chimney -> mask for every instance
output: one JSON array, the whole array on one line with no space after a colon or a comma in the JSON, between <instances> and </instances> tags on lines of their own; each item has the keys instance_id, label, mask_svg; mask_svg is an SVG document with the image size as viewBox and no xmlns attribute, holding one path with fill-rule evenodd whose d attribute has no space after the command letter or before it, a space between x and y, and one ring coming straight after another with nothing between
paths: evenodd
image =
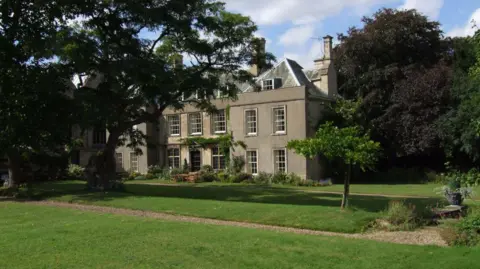
<instances>
[{"instance_id":1,"label":"chimney","mask_svg":"<svg viewBox=\"0 0 480 269\"><path fill-rule=\"evenodd\" d=\"M333 61L333 37L328 35L323 38L324 42L324 57L314 60L315 65L314 66L315 71L313 76L311 80L318 90L328 97L332 98L339 93L337 93L337 76Z\"/></svg>"},{"instance_id":2,"label":"chimney","mask_svg":"<svg viewBox=\"0 0 480 269\"><path fill-rule=\"evenodd\" d=\"M266 51L265 46L266 46L266 42L265 38L254 38L252 41L251 45L252 53L252 64L249 71L254 77L257 77L264 70L262 70L265 64L265 55Z\"/></svg>"},{"instance_id":3,"label":"chimney","mask_svg":"<svg viewBox=\"0 0 480 269\"><path fill-rule=\"evenodd\" d=\"M323 38L324 42L324 59L329 60L331 59L333 50L333 37L329 35L328 35Z\"/></svg>"}]
</instances>

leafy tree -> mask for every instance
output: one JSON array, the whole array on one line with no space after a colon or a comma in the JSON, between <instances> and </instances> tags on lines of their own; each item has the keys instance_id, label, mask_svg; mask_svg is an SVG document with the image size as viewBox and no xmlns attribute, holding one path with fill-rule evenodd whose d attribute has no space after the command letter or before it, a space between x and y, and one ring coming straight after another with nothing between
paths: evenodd
<instances>
[{"instance_id":1,"label":"leafy tree","mask_svg":"<svg viewBox=\"0 0 480 269\"><path fill-rule=\"evenodd\" d=\"M68 142L70 130L69 124L72 117L72 104L65 93L68 88L69 68L53 62L53 58L57 32L65 22L68 13L64 5L55 1L13 0L0 2L0 138L0 154L7 154L9 165L9 185L13 186L23 180L22 167L22 153L27 152L50 152L61 149L61 145Z\"/></svg>"},{"instance_id":2,"label":"leafy tree","mask_svg":"<svg viewBox=\"0 0 480 269\"><path fill-rule=\"evenodd\" d=\"M452 69L444 62L440 62L431 68L424 70L413 69L405 72L405 79L399 81L395 84L393 92L390 99L392 103L386 110L382 116L378 118L381 122L382 136L390 141L391 148L396 152L397 156L412 156L416 155L425 156L435 153L441 156L442 152L440 145L440 131L437 127L436 122L440 117L446 113L450 99L450 92L452 81Z\"/></svg>"},{"instance_id":3,"label":"leafy tree","mask_svg":"<svg viewBox=\"0 0 480 269\"><path fill-rule=\"evenodd\" d=\"M452 98L449 110L445 115L438 120L438 124L440 131L443 144L449 156L456 159L462 154L466 154L473 161L478 163L480 159L480 139L478 136L478 123L480 119L480 108L478 105L480 101L480 66L480 30L474 36L465 38L457 43L457 47L455 47L455 53L460 52L463 59L474 59L474 61L462 61L462 65L456 64L455 76L451 92Z\"/></svg>"},{"instance_id":4,"label":"leafy tree","mask_svg":"<svg viewBox=\"0 0 480 269\"><path fill-rule=\"evenodd\" d=\"M328 160L341 159L344 163L346 168L343 197L341 207L342 209L348 206L348 201L349 189L352 172L352 166L358 165L362 169L371 169L376 163L378 157L378 153L380 149L380 144L371 140L368 135L362 135L358 127L351 127L339 128L335 126L330 122L322 124L314 137L303 140L293 140L288 143L287 148L295 150L296 153L309 158L314 158L320 154L324 155Z\"/></svg>"},{"instance_id":5,"label":"leafy tree","mask_svg":"<svg viewBox=\"0 0 480 269\"><path fill-rule=\"evenodd\" d=\"M373 139L382 143L387 155L391 157L430 154L439 142L434 122L445 110L445 102L451 75L448 70L451 42L443 40L439 22L429 21L427 17L413 10L404 10L382 9L373 15L362 19L363 24L361 28L351 27L345 35L339 34L340 45L335 48L335 54L339 79L339 94L348 99L362 98L363 128L371 130ZM413 126L422 131L419 133L409 133ZM421 115L421 120L416 118Z\"/></svg>"},{"instance_id":6,"label":"leafy tree","mask_svg":"<svg viewBox=\"0 0 480 269\"><path fill-rule=\"evenodd\" d=\"M64 35L66 41L60 61L75 65L80 78L87 77L86 81L82 79L75 99L84 104L85 112L84 127L105 124L109 134L105 148L98 153L97 168L102 178L104 188L108 188L110 179L114 177L115 169L114 152L116 147L124 143L133 147L142 142L145 136L132 128L134 125L157 121L166 107L183 108L187 103L206 110L214 110L210 101L218 91L228 98L235 98L238 91L236 81L248 81L251 76L241 67L256 61L260 64L268 64L258 61L259 54L252 54L250 47L257 26L247 17L225 11L223 3L207 0L167 1L146 0L136 1L104 1L90 1L81 8L81 22ZM190 60L188 64L182 66L179 55L186 55ZM144 37L141 34L148 30L154 38ZM267 60L273 58L265 54ZM122 136L130 139L122 141ZM198 98L189 98L198 94Z\"/></svg>"}]
</instances>

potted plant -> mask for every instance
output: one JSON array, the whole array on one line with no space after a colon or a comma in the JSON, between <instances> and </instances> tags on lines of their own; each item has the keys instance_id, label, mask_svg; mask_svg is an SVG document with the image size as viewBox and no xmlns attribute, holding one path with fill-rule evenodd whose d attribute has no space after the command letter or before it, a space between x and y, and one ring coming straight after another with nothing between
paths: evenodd
<instances>
[{"instance_id":1,"label":"potted plant","mask_svg":"<svg viewBox=\"0 0 480 269\"><path fill-rule=\"evenodd\" d=\"M437 193L443 195L447 200L450 204L450 205L461 206L464 200L472 197L473 192L472 188L468 187L461 187L461 185L460 181L455 178L451 178L448 182L448 184L443 186L439 189L438 189Z\"/></svg>"}]
</instances>

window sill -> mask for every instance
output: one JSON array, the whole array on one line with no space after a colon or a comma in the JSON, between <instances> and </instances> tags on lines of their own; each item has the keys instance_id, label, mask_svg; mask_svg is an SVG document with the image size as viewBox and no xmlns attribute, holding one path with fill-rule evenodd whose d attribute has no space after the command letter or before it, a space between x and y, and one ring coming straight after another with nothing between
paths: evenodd
<instances>
[{"instance_id":1,"label":"window sill","mask_svg":"<svg viewBox=\"0 0 480 269\"><path fill-rule=\"evenodd\" d=\"M203 134L201 133L192 133L188 135L192 136L200 136Z\"/></svg>"},{"instance_id":2,"label":"window sill","mask_svg":"<svg viewBox=\"0 0 480 269\"><path fill-rule=\"evenodd\" d=\"M173 135L169 135L169 137L179 137L182 135L178 134L171 134Z\"/></svg>"},{"instance_id":3,"label":"window sill","mask_svg":"<svg viewBox=\"0 0 480 269\"><path fill-rule=\"evenodd\" d=\"M256 137L259 135L257 133L253 134L253 133L249 134L245 134L245 137Z\"/></svg>"},{"instance_id":4,"label":"window sill","mask_svg":"<svg viewBox=\"0 0 480 269\"><path fill-rule=\"evenodd\" d=\"M270 135L275 136L283 136L288 134L285 132L275 132L277 133L273 133Z\"/></svg>"},{"instance_id":5,"label":"window sill","mask_svg":"<svg viewBox=\"0 0 480 269\"><path fill-rule=\"evenodd\" d=\"M221 134L219 135L223 134L226 134L226 131L214 131L214 134Z\"/></svg>"}]
</instances>

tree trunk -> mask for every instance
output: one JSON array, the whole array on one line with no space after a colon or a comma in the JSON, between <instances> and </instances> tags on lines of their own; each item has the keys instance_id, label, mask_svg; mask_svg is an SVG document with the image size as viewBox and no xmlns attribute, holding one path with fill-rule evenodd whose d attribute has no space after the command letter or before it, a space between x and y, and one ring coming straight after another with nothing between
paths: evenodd
<instances>
[{"instance_id":1,"label":"tree trunk","mask_svg":"<svg viewBox=\"0 0 480 269\"><path fill-rule=\"evenodd\" d=\"M344 190L342 200L341 209L344 209L348 207L348 199L350 188L350 182L352 171L352 166L351 164L347 164L347 172L345 173Z\"/></svg>"},{"instance_id":2,"label":"tree trunk","mask_svg":"<svg viewBox=\"0 0 480 269\"><path fill-rule=\"evenodd\" d=\"M6 185L8 188L15 187L21 182L23 181L23 173L21 169L21 157L17 150L11 150L7 152L9 177L8 181Z\"/></svg>"},{"instance_id":3,"label":"tree trunk","mask_svg":"<svg viewBox=\"0 0 480 269\"><path fill-rule=\"evenodd\" d=\"M104 148L100 153L97 159L96 168L99 175L102 187L105 190L111 188L111 183L115 180L116 174L115 150L118 143L121 132L115 131L111 131L107 143Z\"/></svg>"}]
</instances>

